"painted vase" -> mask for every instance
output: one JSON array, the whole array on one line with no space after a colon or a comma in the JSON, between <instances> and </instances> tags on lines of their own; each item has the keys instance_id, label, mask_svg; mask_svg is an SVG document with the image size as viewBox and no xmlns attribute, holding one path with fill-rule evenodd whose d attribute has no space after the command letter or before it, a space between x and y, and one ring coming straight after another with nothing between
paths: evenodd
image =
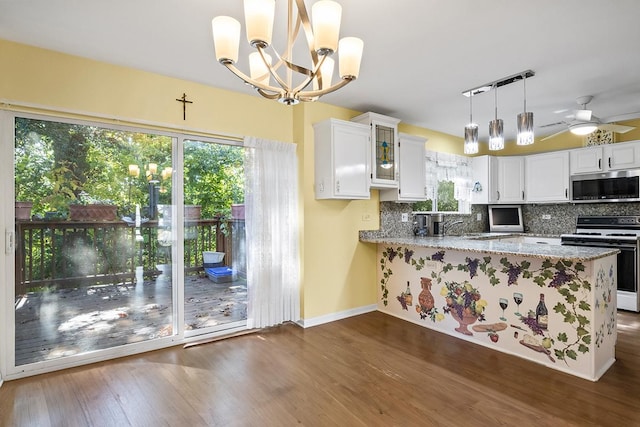
<instances>
[{"instance_id":1,"label":"painted vase","mask_svg":"<svg viewBox=\"0 0 640 427\"><path fill-rule=\"evenodd\" d=\"M421 280L421 284L422 290L419 295L418 300L420 305L424 311L429 311L433 308L435 304L433 296L430 291L431 290L432 282L430 278L422 277Z\"/></svg>"}]
</instances>

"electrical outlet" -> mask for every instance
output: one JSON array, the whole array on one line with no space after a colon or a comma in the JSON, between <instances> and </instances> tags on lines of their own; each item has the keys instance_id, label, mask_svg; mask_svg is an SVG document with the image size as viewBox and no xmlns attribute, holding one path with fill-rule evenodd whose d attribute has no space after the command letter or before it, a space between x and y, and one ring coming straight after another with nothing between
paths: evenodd
<instances>
[{"instance_id":1,"label":"electrical outlet","mask_svg":"<svg viewBox=\"0 0 640 427\"><path fill-rule=\"evenodd\" d=\"M476 221L482 221L482 213L477 213L476 217Z\"/></svg>"},{"instance_id":2,"label":"electrical outlet","mask_svg":"<svg viewBox=\"0 0 640 427\"><path fill-rule=\"evenodd\" d=\"M408 222L409 220L409 214L407 213L402 213L401 216L401 221L404 222Z\"/></svg>"},{"instance_id":3,"label":"electrical outlet","mask_svg":"<svg viewBox=\"0 0 640 427\"><path fill-rule=\"evenodd\" d=\"M551 215L549 214L543 214L542 217L543 220L549 220L551 219Z\"/></svg>"}]
</instances>

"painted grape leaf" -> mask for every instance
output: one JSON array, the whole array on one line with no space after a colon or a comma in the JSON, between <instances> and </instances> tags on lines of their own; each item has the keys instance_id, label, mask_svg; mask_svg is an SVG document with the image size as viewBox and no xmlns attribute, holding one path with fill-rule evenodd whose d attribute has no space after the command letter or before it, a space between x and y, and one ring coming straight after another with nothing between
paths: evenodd
<instances>
[{"instance_id":1,"label":"painted grape leaf","mask_svg":"<svg viewBox=\"0 0 640 427\"><path fill-rule=\"evenodd\" d=\"M558 340L558 341L566 343L568 341L568 337L567 337L566 333L562 332L563 333L559 333L557 338Z\"/></svg>"},{"instance_id":2,"label":"painted grape leaf","mask_svg":"<svg viewBox=\"0 0 640 427\"><path fill-rule=\"evenodd\" d=\"M560 313L562 314L566 313L567 310L565 305L561 303L557 303L553 308L556 313Z\"/></svg>"},{"instance_id":3,"label":"painted grape leaf","mask_svg":"<svg viewBox=\"0 0 640 427\"><path fill-rule=\"evenodd\" d=\"M590 305L587 301L581 301L579 304L579 308L584 311L589 311L591 310Z\"/></svg>"}]
</instances>

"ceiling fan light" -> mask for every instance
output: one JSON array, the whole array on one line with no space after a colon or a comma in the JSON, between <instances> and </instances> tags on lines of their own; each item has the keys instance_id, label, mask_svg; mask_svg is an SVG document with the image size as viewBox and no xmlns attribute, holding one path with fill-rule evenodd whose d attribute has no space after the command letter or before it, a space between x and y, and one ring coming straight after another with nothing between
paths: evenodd
<instances>
[{"instance_id":1,"label":"ceiling fan light","mask_svg":"<svg viewBox=\"0 0 640 427\"><path fill-rule=\"evenodd\" d=\"M489 122L489 136L490 134L489 143L489 150L500 150L504 148L504 143L503 120L501 119L496 119Z\"/></svg>"},{"instance_id":2,"label":"ceiling fan light","mask_svg":"<svg viewBox=\"0 0 640 427\"><path fill-rule=\"evenodd\" d=\"M590 122L580 123L574 124L570 126L570 132L575 135L583 136L594 132L597 129L598 125Z\"/></svg>"},{"instance_id":3,"label":"ceiling fan light","mask_svg":"<svg viewBox=\"0 0 640 427\"><path fill-rule=\"evenodd\" d=\"M533 112L524 112L517 115L517 145L529 145L534 143L534 133Z\"/></svg>"},{"instance_id":4,"label":"ceiling fan light","mask_svg":"<svg viewBox=\"0 0 640 427\"><path fill-rule=\"evenodd\" d=\"M476 123L471 123L465 126L464 154L474 154L478 153L478 127Z\"/></svg>"}]
</instances>

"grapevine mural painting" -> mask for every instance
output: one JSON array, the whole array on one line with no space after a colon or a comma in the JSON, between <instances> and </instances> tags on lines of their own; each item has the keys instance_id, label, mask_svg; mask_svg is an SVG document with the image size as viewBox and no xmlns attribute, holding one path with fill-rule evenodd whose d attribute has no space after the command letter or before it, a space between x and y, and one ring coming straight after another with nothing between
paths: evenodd
<instances>
[{"instance_id":1,"label":"grapevine mural painting","mask_svg":"<svg viewBox=\"0 0 640 427\"><path fill-rule=\"evenodd\" d=\"M592 345L600 346L606 338L615 333L615 304L611 304L611 295L615 295L615 282L613 265L606 270L601 266L595 281L595 308L591 306L590 299L592 288L584 263L568 259L555 260L545 259L524 260L516 257L496 256L468 256L459 252L421 248L391 247L380 247L380 294L382 307L389 307L389 293L398 288L397 301L404 318L453 334L459 334L488 345L500 345L509 351L522 349L535 358L537 353L549 363L563 362L567 366L589 352ZM603 321L596 325L590 324L594 308L604 314ZM395 284L394 269L404 280L401 286ZM417 300L413 294L420 289Z\"/></svg>"}]
</instances>

